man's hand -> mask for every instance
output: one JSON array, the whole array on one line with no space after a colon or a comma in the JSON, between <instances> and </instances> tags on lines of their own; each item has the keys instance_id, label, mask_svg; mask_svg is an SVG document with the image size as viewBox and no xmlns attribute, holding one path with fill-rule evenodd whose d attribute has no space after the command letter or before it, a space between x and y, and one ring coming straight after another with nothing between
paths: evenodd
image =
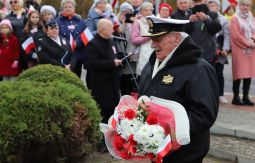
<instances>
[{"instance_id":1,"label":"man's hand","mask_svg":"<svg viewBox=\"0 0 255 163\"><path fill-rule=\"evenodd\" d=\"M194 22L198 20L198 16L197 18L196 14L192 14L189 18L190 22Z\"/></svg>"},{"instance_id":2,"label":"man's hand","mask_svg":"<svg viewBox=\"0 0 255 163\"><path fill-rule=\"evenodd\" d=\"M114 59L115 67L117 67L122 64L122 60L116 59Z\"/></svg>"},{"instance_id":3,"label":"man's hand","mask_svg":"<svg viewBox=\"0 0 255 163\"><path fill-rule=\"evenodd\" d=\"M207 16L204 12L197 12L196 15L199 20L204 21L208 18L208 14Z\"/></svg>"}]
</instances>

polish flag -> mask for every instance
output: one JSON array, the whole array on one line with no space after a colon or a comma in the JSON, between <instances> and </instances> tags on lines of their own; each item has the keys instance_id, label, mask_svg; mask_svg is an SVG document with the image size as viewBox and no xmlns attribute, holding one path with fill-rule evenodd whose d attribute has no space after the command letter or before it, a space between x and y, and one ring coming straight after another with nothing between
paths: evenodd
<instances>
[{"instance_id":1,"label":"polish flag","mask_svg":"<svg viewBox=\"0 0 255 163\"><path fill-rule=\"evenodd\" d=\"M87 28L82 32L81 36L82 42L85 44L83 45L87 45L89 41L91 41L93 39L93 35L92 34L88 28Z\"/></svg>"},{"instance_id":2,"label":"polish flag","mask_svg":"<svg viewBox=\"0 0 255 163\"><path fill-rule=\"evenodd\" d=\"M35 44L33 39L32 36L30 37L22 44L22 48L24 49L27 54L29 54L33 48L34 50L35 48Z\"/></svg>"},{"instance_id":3,"label":"polish flag","mask_svg":"<svg viewBox=\"0 0 255 163\"><path fill-rule=\"evenodd\" d=\"M75 42L73 37L71 33L70 34L70 40L69 41L72 51L74 51L75 47Z\"/></svg>"}]
</instances>

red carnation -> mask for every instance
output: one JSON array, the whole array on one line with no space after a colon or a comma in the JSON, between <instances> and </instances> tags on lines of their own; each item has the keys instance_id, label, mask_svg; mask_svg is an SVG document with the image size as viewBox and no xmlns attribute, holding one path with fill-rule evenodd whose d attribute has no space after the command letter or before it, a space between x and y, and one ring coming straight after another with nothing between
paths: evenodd
<instances>
[{"instance_id":1,"label":"red carnation","mask_svg":"<svg viewBox=\"0 0 255 163\"><path fill-rule=\"evenodd\" d=\"M156 115L154 114L149 114L146 120L146 121L149 125L153 125L158 123L158 119Z\"/></svg>"},{"instance_id":2,"label":"red carnation","mask_svg":"<svg viewBox=\"0 0 255 163\"><path fill-rule=\"evenodd\" d=\"M130 120L132 120L134 118L136 114L134 110L132 109L127 109L124 114L124 116Z\"/></svg>"},{"instance_id":3,"label":"red carnation","mask_svg":"<svg viewBox=\"0 0 255 163\"><path fill-rule=\"evenodd\" d=\"M117 150L121 150L125 141L125 139L124 139L119 135L115 133L114 136L114 146L115 146Z\"/></svg>"},{"instance_id":4,"label":"red carnation","mask_svg":"<svg viewBox=\"0 0 255 163\"><path fill-rule=\"evenodd\" d=\"M128 139L128 142L132 145L137 145L137 143L134 139L134 135L132 134L131 134Z\"/></svg>"},{"instance_id":5,"label":"red carnation","mask_svg":"<svg viewBox=\"0 0 255 163\"><path fill-rule=\"evenodd\" d=\"M128 154L128 151L120 151L119 156L120 154L120 157L127 160L131 159L131 155Z\"/></svg>"}]
</instances>

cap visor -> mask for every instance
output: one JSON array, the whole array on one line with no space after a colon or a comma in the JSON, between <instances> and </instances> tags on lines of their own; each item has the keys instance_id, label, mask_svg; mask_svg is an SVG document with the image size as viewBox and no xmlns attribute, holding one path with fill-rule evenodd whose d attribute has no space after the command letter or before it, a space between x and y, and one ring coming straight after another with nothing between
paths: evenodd
<instances>
[{"instance_id":1,"label":"cap visor","mask_svg":"<svg viewBox=\"0 0 255 163\"><path fill-rule=\"evenodd\" d=\"M154 33L156 34L150 34L142 35L142 37L158 37L168 33L169 32L164 31L166 32Z\"/></svg>"}]
</instances>

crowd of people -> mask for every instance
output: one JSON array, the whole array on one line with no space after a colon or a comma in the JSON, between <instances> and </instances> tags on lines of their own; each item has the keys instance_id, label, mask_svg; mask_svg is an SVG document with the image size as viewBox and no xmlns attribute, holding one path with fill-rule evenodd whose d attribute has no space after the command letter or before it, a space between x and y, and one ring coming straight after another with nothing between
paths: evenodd
<instances>
[{"instance_id":1,"label":"crowd of people","mask_svg":"<svg viewBox=\"0 0 255 163\"><path fill-rule=\"evenodd\" d=\"M155 1L133 0L127 0L120 5L118 14L115 14L107 0L94 0L86 18L83 18L75 12L76 4L75 0L61 0L59 12L51 5L41 5L41 1L35 0L5 0L6 10L2 9L2 19L0 23L0 75L3 80L14 80L22 70L33 67L39 64L54 64L73 71L77 76L81 77L82 65L87 70L86 83L92 94L102 110L103 121L105 124L113 113L121 95L131 94L138 95L151 95L171 100L175 99L183 105L194 122L191 131L195 136L199 133L204 135L203 141L208 145L208 130L213 123L217 115L218 102L223 103L229 103L224 96L224 64L228 63L227 55L232 54L233 79L233 89L234 97L231 104L255 106L249 97L251 81L255 76L255 19L251 12L252 0L241 0L237 3L231 4L231 11L235 10L232 16L229 11L226 18L220 11L222 3L218 0L177 0L175 11L168 3L161 3L156 14ZM193 155L190 159L200 163L209 147L203 145L204 150L199 150L194 146L201 140L192 138L192 142L189 147L198 150L199 155ZM188 148L167 158L171 162L175 160L182 160L181 156ZM28 51L23 44L31 38L35 47ZM84 32L88 29L92 37L88 42L84 41ZM239 96L239 89L241 81L243 81L243 93L242 100ZM187 22L178 23L172 19L187 20ZM173 84L166 81L176 79ZM193 126L197 126L202 130L196 130ZM206 122L201 126L202 121Z\"/></svg>"}]
</instances>

